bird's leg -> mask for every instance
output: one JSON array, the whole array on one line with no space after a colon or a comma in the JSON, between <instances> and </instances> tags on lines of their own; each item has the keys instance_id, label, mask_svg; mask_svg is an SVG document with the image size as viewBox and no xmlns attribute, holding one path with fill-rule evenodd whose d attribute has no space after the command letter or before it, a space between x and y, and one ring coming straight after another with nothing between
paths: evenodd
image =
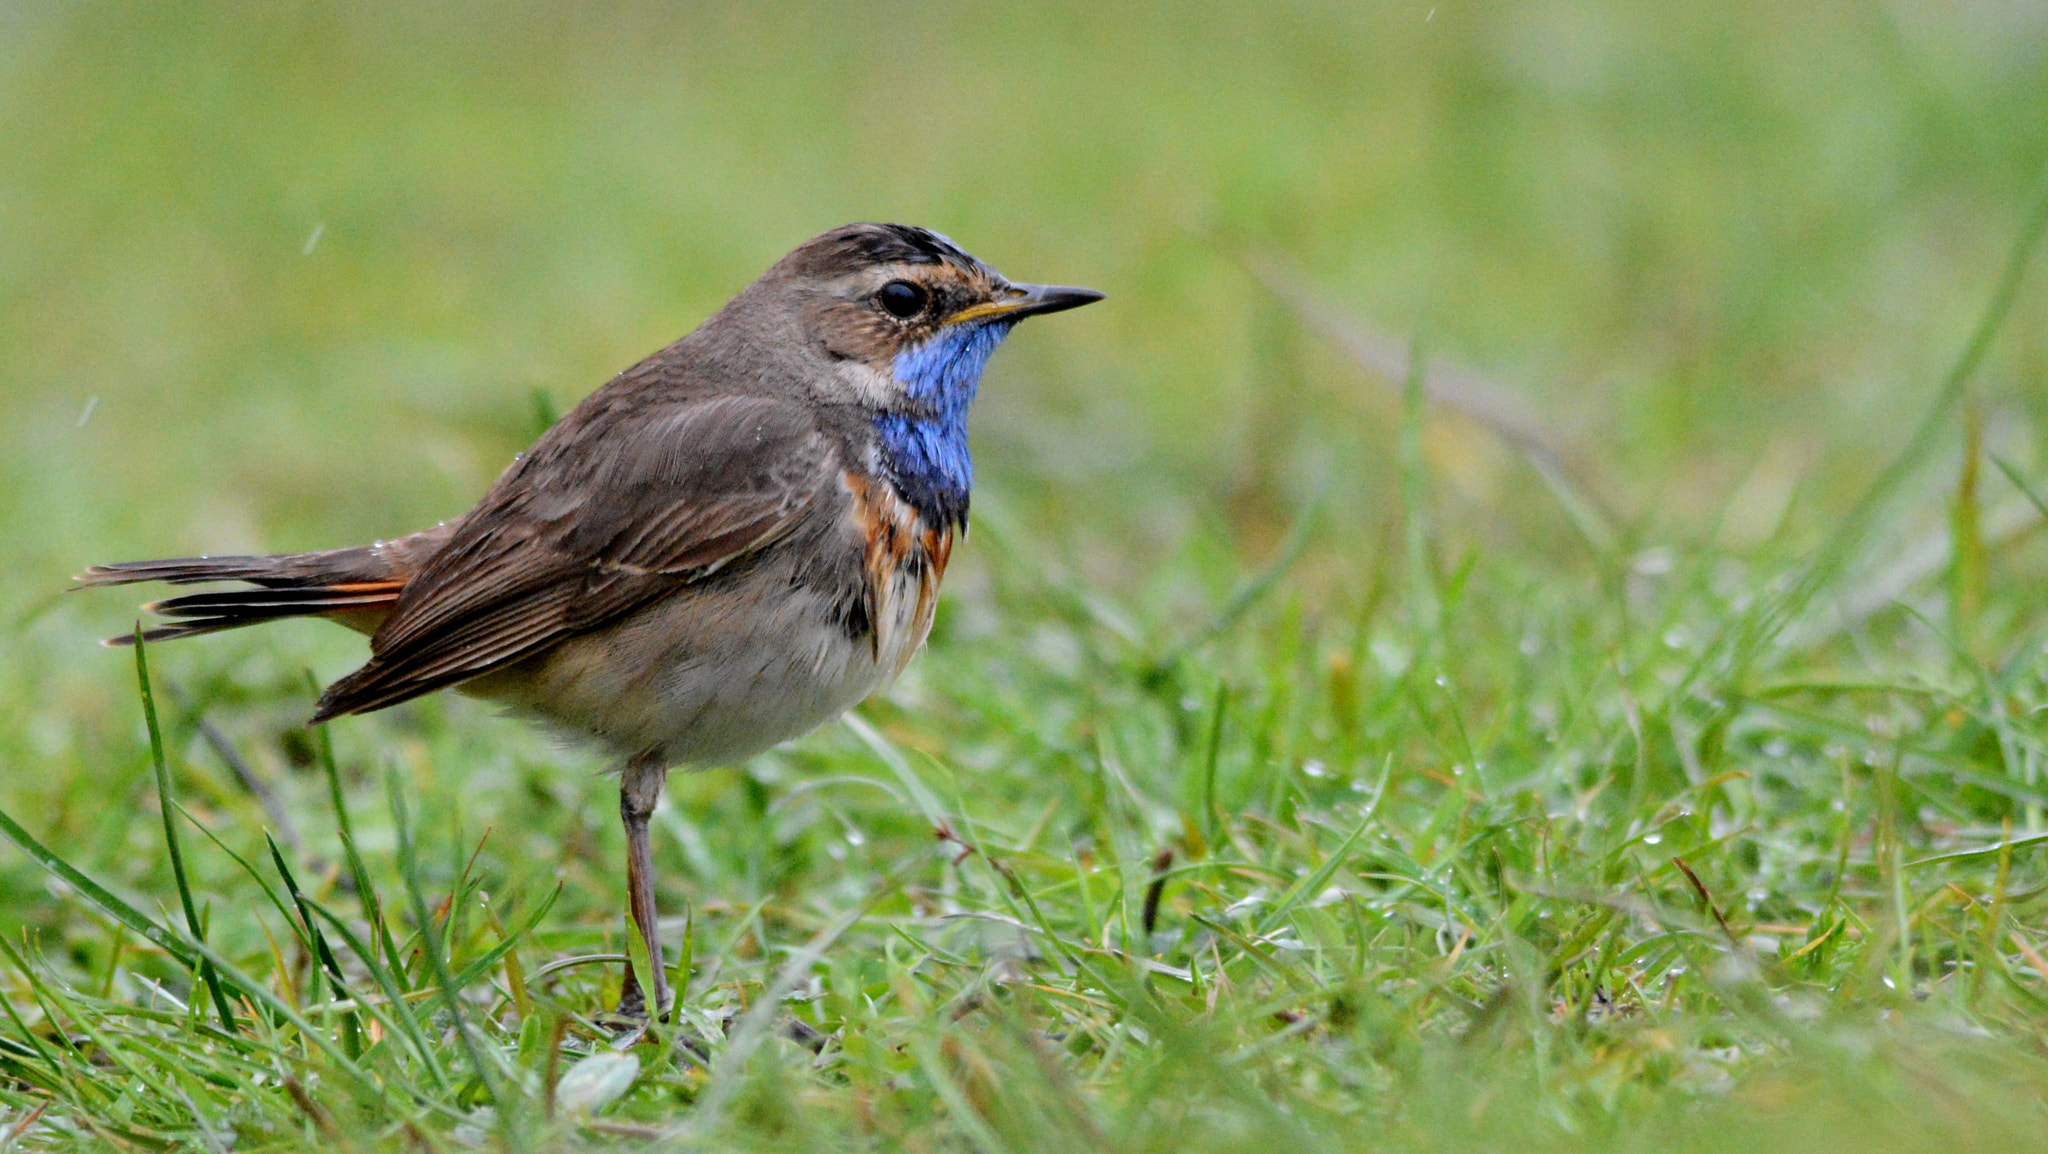
<instances>
[{"instance_id":1,"label":"bird's leg","mask_svg":"<svg viewBox=\"0 0 2048 1154\"><path fill-rule=\"evenodd\" d=\"M653 869L648 823L666 779L667 766L658 756L640 755L628 762L622 774L620 812L626 835L629 912L650 959L653 1000L651 1011L630 959L627 963L617 1014L630 1019L660 1018L670 1007L669 991L658 934Z\"/></svg>"}]
</instances>

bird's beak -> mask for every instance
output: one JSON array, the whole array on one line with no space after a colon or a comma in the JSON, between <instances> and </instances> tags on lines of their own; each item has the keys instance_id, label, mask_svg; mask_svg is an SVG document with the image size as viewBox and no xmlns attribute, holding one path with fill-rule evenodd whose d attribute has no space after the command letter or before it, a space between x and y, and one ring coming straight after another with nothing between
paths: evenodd
<instances>
[{"instance_id":1,"label":"bird's beak","mask_svg":"<svg viewBox=\"0 0 2048 1154\"><path fill-rule=\"evenodd\" d=\"M1005 298L973 305L946 318L946 324L997 319L1013 321L1029 316L1051 313L1075 308L1101 300L1105 294L1095 290L1077 287L1028 284L1010 284Z\"/></svg>"}]
</instances>

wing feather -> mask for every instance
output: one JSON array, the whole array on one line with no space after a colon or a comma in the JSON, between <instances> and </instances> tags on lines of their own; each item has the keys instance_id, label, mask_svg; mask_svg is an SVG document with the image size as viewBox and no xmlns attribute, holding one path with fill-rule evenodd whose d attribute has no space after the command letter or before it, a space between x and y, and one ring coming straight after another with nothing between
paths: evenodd
<instances>
[{"instance_id":1,"label":"wing feather","mask_svg":"<svg viewBox=\"0 0 2048 1154\"><path fill-rule=\"evenodd\" d=\"M599 627L646 602L770 546L821 500L846 500L838 449L807 409L791 402L747 395L633 404L595 397L555 427L496 484L443 549L420 569L372 640L372 660L326 691L314 720L378 709L475 677L540 652L564 637Z\"/></svg>"}]
</instances>

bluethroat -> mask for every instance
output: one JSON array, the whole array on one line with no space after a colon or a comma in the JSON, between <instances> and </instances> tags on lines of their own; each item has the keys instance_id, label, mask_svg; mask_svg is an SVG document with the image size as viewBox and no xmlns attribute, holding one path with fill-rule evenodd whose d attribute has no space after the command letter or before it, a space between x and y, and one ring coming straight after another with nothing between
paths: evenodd
<instances>
[{"instance_id":1,"label":"bluethroat","mask_svg":"<svg viewBox=\"0 0 2048 1154\"><path fill-rule=\"evenodd\" d=\"M966 415L989 357L1020 320L1101 300L1089 289L1013 283L936 232L897 224L848 224L798 246L694 331L598 388L522 453L466 515L394 541L318 552L131 562L88 568L81 585L237 581L248 587L175 596L145 608L172 621L141 634L155 642L292 617L323 616L370 636L369 661L325 690L311 723L385 708L445 687L495 701L595 743L619 758L630 915L653 963L647 992L627 964L618 1013L632 1020L665 1013L670 1001L658 935L648 823L671 765L729 763L811 730L893 681L925 640L955 536L966 529L972 478Z\"/></svg>"}]
</instances>

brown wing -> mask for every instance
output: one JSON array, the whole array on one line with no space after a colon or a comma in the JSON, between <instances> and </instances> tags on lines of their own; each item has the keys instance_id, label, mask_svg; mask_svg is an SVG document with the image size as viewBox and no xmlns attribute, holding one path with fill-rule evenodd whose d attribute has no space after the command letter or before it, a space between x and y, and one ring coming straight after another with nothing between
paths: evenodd
<instances>
[{"instance_id":1,"label":"brown wing","mask_svg":"<svg viewBox=\"0 0 2048 1154\"><path fill-rule=\"evenodd\" d=\"M412 579L372 640L372 660L327 690L313 720L379 709L477 676L536 653L564 637L599 625L772 542L820 500L845 499L838 451L805 409L784 400L738 396L644 402L599 395L554 427L498 482L450 540Z\"/></svg>"}]
</instances>

